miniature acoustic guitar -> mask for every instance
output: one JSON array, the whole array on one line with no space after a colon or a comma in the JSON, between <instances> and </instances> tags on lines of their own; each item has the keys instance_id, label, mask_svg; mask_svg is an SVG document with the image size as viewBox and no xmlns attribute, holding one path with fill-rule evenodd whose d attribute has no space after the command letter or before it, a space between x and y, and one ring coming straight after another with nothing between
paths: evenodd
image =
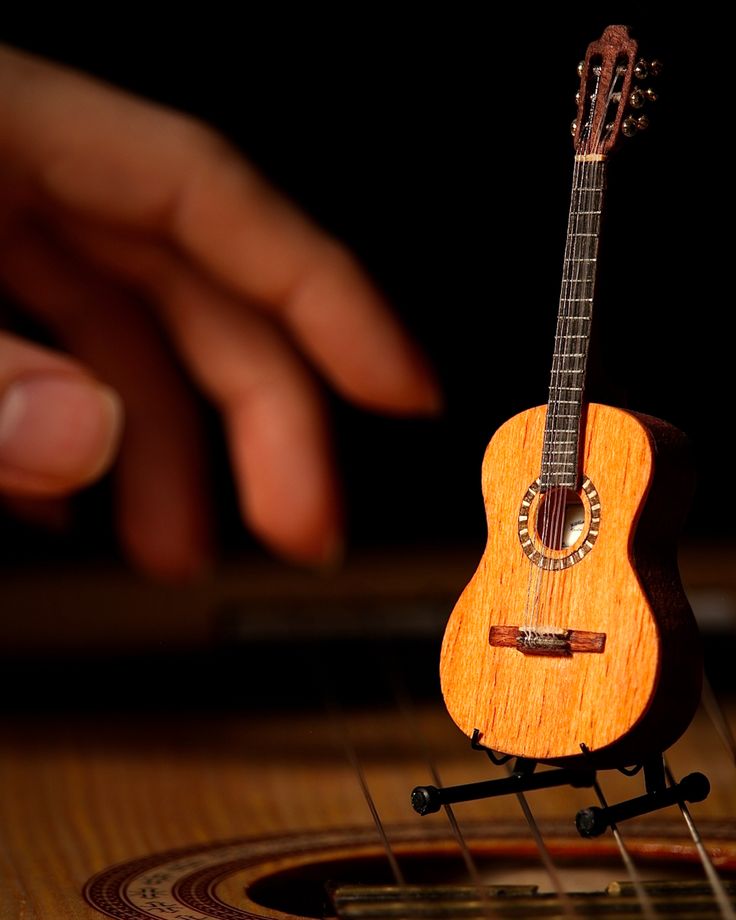
<instances>
[{"instance_id":1,"label":"miniature acoustic guitar","mask_svg":"<svg viewBox=\"0 0 736 920\"><path fill-rule=\"evenodd\" d=\"M635 134L649 123L641 108L656 95L646 82L659 67L638 60L636 45L624 26L611 26L589 47L580 71L577 117L573 125L575 153L569 218L548 403L515 416L499 429L488 446L483 465L483 486L488 526L488 542L479 567L457 603L446 630L441 655L441 682L446 705L457 726L487 749L537 761L575 765L582 758L595 767L615 767L663 752L688 726L700 697L701 667L696 626L678 576L674 544L692 486L683 434L660 420L583 400L608 158L620 138Z\"/></svg>"}]
</instances>

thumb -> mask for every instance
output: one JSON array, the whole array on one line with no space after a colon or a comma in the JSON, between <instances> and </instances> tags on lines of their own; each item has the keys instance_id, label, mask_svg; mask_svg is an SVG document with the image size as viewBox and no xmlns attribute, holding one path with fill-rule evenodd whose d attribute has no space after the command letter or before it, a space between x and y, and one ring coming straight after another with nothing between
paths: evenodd
<instances>
[{"instance_id":1,"label":"thumb","mask_svg":"<svg viewBox=\"0 0 736 920\"><path fill-rule=\"evenodd\" d=\"M10 495L37 496L64 495L93 481L105 472L114 458L120 439L123 415L121 401L115 392L94 379L86 369L73 360L0 332L0 492Z\"/></svg>"}]
</instances>

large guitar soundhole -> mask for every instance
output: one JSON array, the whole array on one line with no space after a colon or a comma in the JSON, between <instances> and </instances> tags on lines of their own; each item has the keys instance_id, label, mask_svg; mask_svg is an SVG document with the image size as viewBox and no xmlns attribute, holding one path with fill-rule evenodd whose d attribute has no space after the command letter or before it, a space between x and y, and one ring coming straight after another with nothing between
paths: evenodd
<instances>
[{"instance_id":1,"label":"large guitar soundhole","mask_svg":"<svg viewBox=\"0 0 736 920\"><path fill-rule=\"evenodd\" d=\"M556 488L542 492L540 479L536 480L531 484L522 501L518 517L518 533L522 548L531 561L542 569L559 570L567 568L581 561L593 547L599 533L601 505L600 497L590 479L586 477L579 492L570 489Z\"/></svg>"}]
</instances>

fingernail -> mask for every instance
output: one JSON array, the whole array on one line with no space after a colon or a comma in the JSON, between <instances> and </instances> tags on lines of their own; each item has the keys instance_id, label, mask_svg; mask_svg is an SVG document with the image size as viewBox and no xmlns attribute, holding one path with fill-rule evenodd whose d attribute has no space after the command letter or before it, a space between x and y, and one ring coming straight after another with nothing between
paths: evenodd
<instances>
[{"instance_id":1,"label":"fingernail","mask_svg":"<svg viewBox=\"0 0 736 920\"><path fill-rule=\"evenodd\" d=\"M0 397L0 466L24 474L30 485L63 491L87 484L103 473L112 461L120 438L123 416L121 401L114 391L90 379L65 375L47 375L22 378L8 386Z\"/></svg>"}]
</instances>

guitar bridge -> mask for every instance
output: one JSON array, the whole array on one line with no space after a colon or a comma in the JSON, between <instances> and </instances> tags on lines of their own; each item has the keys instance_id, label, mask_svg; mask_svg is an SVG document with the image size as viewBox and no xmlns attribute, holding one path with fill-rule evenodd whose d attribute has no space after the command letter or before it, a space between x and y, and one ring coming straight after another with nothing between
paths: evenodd
<instances>
[{"instance_id":1,"label":"guitar bridge","mask_svg":"<svg viewBox=\"0 0 736 920\"><path fill-rule=\"evenodd\" d=\"M606 633L569 629L545 625L543 626L491 626L488 643L495 647L515 648L527 655L559 657L570 657L574 652L602 653L605 647Z\"/></svg>"}]
</instances>

